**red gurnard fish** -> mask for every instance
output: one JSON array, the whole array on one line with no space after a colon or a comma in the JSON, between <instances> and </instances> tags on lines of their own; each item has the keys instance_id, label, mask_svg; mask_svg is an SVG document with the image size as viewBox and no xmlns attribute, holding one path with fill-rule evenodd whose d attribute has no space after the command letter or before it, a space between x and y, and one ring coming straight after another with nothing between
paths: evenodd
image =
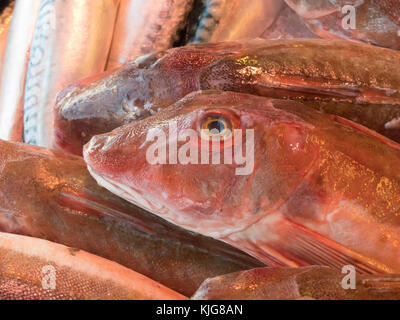
<instances>
[{"instance_id":1,"label":"red gurnard fish","mask_svg":"<svg viewBox=\"0 0 400 320\"><path fill-rule=\"evenodd\" d=\"M375 275L344 274L329 267L317 266L296 268L259 268L216 277L205 281L192 298L196 300L390 300L400 300L400 275L389 274Z\"/></svg>"},{"instance_id":2,"label":"red gurnard fish","mask_svg":"<svg viewBox=\"0 0 400 320\"><path fill-rule=\"evenodd\" d=\"M56 104L54 133L57 146L71 153L81 154L83 145L94 135L110 131L117 127L130 122L142 119L163 109L194 91L209 89L249 93L262 96L300 100L311 107L348 118L394 139L400 139L400 73L394 71L396 65L400 65L400 55L397 51L337 40L308 39L304 40L258 40L239 42L229 42L188 46L169 50L143 57L112 72L87 78L68 87L60 93Z\"/></svg>"},{"instance_id":3,"label":"red gurnard fish","mask_svg":"<svg viewBox=\"0 0 400 320\"><path fill-rule=\"evenodd\" d=\"M400 160L400 145L366 128L340 117L324 114L293 101L272 99L239 93L210 91L191 94L162 112L141 121L123 126L109 133L93 137L84 149L84 157L92 174L100 184L116 194L180 226L227 242L247 252L270 266L289 266L326 265L341 269L345 265L354 265L360 273L400 273L400 172L396 169ZM159 139L158 145L177 149L183 161L152 162L151 154L162 154L162 149L157 149L147 134L150 129L167 134L171 127L179 139ZM205 164L207 157L197 160L194 149L205 154L230 155L246 140L246 163L235 157L235 161ZM211 136L227 140L233 130L240 129L238 138L210 147L207 143L209 135L203 134L202 129L215 130ZM186 142L180 135L186 133L187 128L199 135ZM238 169L249 168L253 159L253 170L239 173ZM195 160L186 162L188 152ZM251 132L253 132L253 147L251 147Z\"/></svg>"},{"instance_id":4,"label":"red gurnard fish","mask_svg":"<svg viewBox=\"0 0 400 320\"><path fill-rule=\"evenodd\" d=\"M260 266L259 262L245 254L223 243L186 231L140 209L100 187L90 175L82 158L19 143L13 143L0 140L0 231L16 233L43 239L81 249L121 264L187 296L191 295L205 279L214 276Z\"/></svg>"},{"instance_id":5,"label":"red gurnard fish","mask_svg":"<svg viewBox=\"0 0 400 320\"><path fill-rule=\"evenodd\" d=\"M187 298L180 294L144 276L116 263L80 250L44 240L14 234L0 233L0 300L7 300L86 300L112 300L116 299L145 300L181 300Z\"/></svg>"}]
</instances>

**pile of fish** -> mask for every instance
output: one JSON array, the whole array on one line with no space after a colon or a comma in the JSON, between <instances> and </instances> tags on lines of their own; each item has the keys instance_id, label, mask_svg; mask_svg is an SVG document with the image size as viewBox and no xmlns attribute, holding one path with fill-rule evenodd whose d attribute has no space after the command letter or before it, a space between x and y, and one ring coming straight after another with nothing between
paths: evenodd
<instances>
[{"instance_id":1,"label":"pile of fish","mask_svg":"<svg viewBox=\"0 0 400 320\"><path fill-rule=\"evenodd\" d=\"M0 299L400 299L400 172L396 169L400 159L400 35L400 3L390 0L156 0L31 0L15 0L2 12L0 23Z\"/></svg>"}]
</instances>

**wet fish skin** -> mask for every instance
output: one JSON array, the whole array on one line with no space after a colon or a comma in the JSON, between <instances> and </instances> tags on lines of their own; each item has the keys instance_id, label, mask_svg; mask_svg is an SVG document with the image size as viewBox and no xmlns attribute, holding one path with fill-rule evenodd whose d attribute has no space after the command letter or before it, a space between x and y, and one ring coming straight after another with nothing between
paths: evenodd
<instances>
[{"instance_id":1,"label":"wet fish skin","mask_svg":"<svg viewBox=\"0 0 400 320\"><path fill-rule=\"evenodd\" d=\"M282 9L284 2L283 0L252 0L248 1L232 0L203 0L205 9L200 18L199 25L193 39L188 43L216 42L259 38L273 23Z\"/></svg>"},{"instance_id":2,"label":"wet fish skin","mask_svg":"<svg viewBox=\"0 0 400 320\"><path fill-rule=\"evenodd\" d=\"M171 0L161 1L155 0L151 1L133 0L121 0L109 58L107 64L107 70L111 70L116 68L127 62L135 59L140 56L154 52L171 48L173 44L178 38L179 31L184 27L189 13L193 6L194 0Z\"/></svg>"},{"instance_id":3,"label":"wet fish skin","mask_svg":"<svg viewBox=\"0 0 400 320\"><path fill-rule=\"evenodd\" d=\"M399 35L400 25L400 6L398 2L387 0L354 0L350 1L338 0L321 1L305 0L286 0L287 4L301 16L313 32L324 38L339 38L370 43L380 46L397 50L400 49L400 39ZM356 17L356 25L355 29L343 27L343 18L347 15L342 13L342 8L346 5L352 5L355 9Z\"/></svg>"},{"instance_id":4,"label":"wet fish skin","mask_svg":"<svg viewBox=\"0 0 400 320\"><path fill-rule=\"evenodd\" d=\"M7 300L107 300L124 299L133 300L182 300L187 298L146 277L116 263L83 251L40 239L4 233L0 233L0 300Z\"/></svg>"},{"instance_id":5,"label":"wet fish skin","mask_svg":"<svg viewBox=\"0 0 400 320\"><path fill-rule=\"evenodd\" d=\"M30 55L26 81L24 107L24 142L31 144L52 147L52 134L54 117L52 108L54 104L57 93L70 83L86 76L104 71L113 34L119 0L101 0L97 1L83 0L73 0L69 1L59 0L47 0L41 2L38 19L35 29Z\"/></svg>"},{"instance_id":6,"label":"wet fish skin","mask_svg":"<svg viewBox=\"0 0 400 320\"><path fill-rule=\"evenodd\" d=\"M23 133L23 110L25 86L26 75L28 66L29 56L33 35L41 1L37 0L28 1L16 0L10 27L3 67L1 71L0 94L0 139L15 141L22 141Z\"/></svg>"},{"instance_id":7,"label":"wet fish skin","mask_svg":"<svg viewBox=\"0 0 400 320\"><path fill-rule=\"evenodd\" d=\"M81 154L82 146L89 141L92 135L104 133L129 122L142 119L161 110L192 92L199 90L216 89L248 93L257 95L299 100L316 109L339 115L360 123L378 132L400 141L400 125L384 126L389 122L400 117L400 74L393 71L393 65L400 65L400 55L392 50L337 40L314 39L304 40L294 40L260 40L201 44L172 49L143 57L112 72L81 80L65 89L59 94L55 108L55 125L54 134L57 147L76 154Z\"/></svg>"},{"instance_id":8,"label":"wet fish skin","mask_svg":"<svg viewBox=\"0 0 400 320\"><path fill-rule=\"evenodd\" d=\"M204 279L217 275L259 266L259 262L245 254L224 244L202 236L185 231L134 206L100 187L90 175L82 158L29 145L0 141L0 224L0 230L4 232L16 233L44 239L71 247L78 248L116 262L188 296L195 291Z\"/></svg>"},{"instance_id":9,"label":"wet fish skin","mask_svg":"<svg viewBox=\"0 0 400 320\"><path fill-rule=\"evenodd\" d=\"M355 289L344 289L342 286L342 280L347 275L328 267L318 266L310 266L312 267L292 268L259 268L250 270L221 276L206 280L191 299L198 300L398 300L400 297L400 275L356 275Z\"/></svg>"},{"instance_id":10,"label":"wet fish skin","mask_svg":"<svg viewBox=\"0 0 400 320\"><path fill-rule=\"evenodd\" d=\"M84 157L90 171L99 183L114 193L184 228L225 241L245 251L270 266L287 266L326 265L341 270L344 265L354 265L360 273L399 273L400 267L398 240L399 242L400 174L395 168L400 159L400 148L398 144L364 127L342 118L318 112L295 101L277 100L240 93L211 91L191 94L162 112L138 122L118 128L111 132L93 137L84 149ZM176 122L178 134L189 128L198 131L202 126L202 120L217 116L224 117L233 129L254 130L254 170L247 175L236 175L236 169L244 165L185 165L181 164L151 165L147 159L147 151L152 142L147 139L148 130L155 127L167 134L171 121ZM195 139L193 143L200 155L202 147ZM178 149L186 142L178 142Z\"/></svg>"}]
</instances>

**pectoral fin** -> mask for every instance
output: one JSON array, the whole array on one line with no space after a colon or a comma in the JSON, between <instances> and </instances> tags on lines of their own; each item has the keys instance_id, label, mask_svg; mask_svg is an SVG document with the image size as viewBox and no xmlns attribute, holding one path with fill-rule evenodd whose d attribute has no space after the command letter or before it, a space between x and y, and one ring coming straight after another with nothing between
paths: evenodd
<instances>
[{"instance_id":1,"label":"pectoral fin","mask_svg":"<svg viewBox=\"0 0 400 320\"><path fill-rule=\"evenodd\" d=\"M261 235L260 228L256 231L254 226L240 233L229 235L225 240L233 245L241 248L261 261L272 267L281 266L299 267L303 266L316 265L328 266L341 271L344 266L351 265L355 267L357 273L364 274L389 273L396 273L391 268L369 257L364 256L302 225L297 224L285 218L270 217L269 220L264 222L262 236L257 235Z\"/></svg>"}]
</instances>

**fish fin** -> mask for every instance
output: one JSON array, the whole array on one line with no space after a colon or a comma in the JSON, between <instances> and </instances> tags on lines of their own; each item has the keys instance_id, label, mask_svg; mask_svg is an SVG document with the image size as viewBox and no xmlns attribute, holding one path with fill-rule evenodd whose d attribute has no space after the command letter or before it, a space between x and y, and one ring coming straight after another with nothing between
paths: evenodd
<instances>
[{"instance_id":1,"label":"fish fin","mask_svg":"<svg viewBox=\"0 0 400 320\"><path fill-rule=\"evenodd\" d=\"M334 115L330 117L335 121L343 125L345 125L350 127L357 131L361 132L366 135L378 140L383 143L389 146L398 150L400 150L400 144L370 129L359 124L344 118ZM400 125L400 118L397 118L385 124L385 128L388 129L399 129ZM396 122L396 127L394 127L394 122ZM390 127L390 123L392 123L392 127Z\"/></svg>"},{"instance_id":2,"label":"fish fin","mask_svg":"<svg viewBox=\"0 0 400 320\"><path fill-rule=\"evenodd\" d=\"M364 256L308 228L302 225L297 224L286 218L281 218L275 219L271 217L262 233L262 238L256 238L261 230L255 230L250 228L241 232L232 234L226 237L226 241L237 247L239 247L266 264L270 267L301 267L315 265L327 266L341 271L344 266L351 265L355 267L356 271L360 274L395 273L392 269L370 258Z\"/></svg>"},{"instance_id":3,"label":"fish fin","mask_svg":"<svg viewBox=\"0 0 400 320\"><path fill-rule=\"evenodd\" d=\"M256 245L253 243L250 244L254 246L252 252L258 252L258 254L254 256L258 259L261 255L262 256L261 261L265 263L268 267L297 267L301 266L295 261L288 258L281 254L277 250L272 247L265 244L258 244Z\"/></svg>"},{"instance_id":4,"label":"fish fin","mask_svg":"<svg viewBox=\"0 0 400 320\"><path fill-rule=\"evenodd\" d=\"M137 231L150 234L155 232L153 229L150 221L142 221L132 214L133 210L130 211L125 208L120 207L114 203L103 200L105 199L100 199L87 193L75 194L71 192L60 192L58 199L58 203L59 205L68 209L72 212L84 212L87 214L107 219L118 219L127 223Z\"/></svg>"},{"instance_id":5,"label":"fish fin","mask_svg":"<svg viewBox=\"0 0 400 320\"><path fill-rule=\"evenodd\" d=\"M389 273L393 273L394 271L376 261L366 257L316 232L311 230L304 226L295 223L285 218L285 223L288 228L287 236L289 244L285 241L285 248L283 249L289 250L289 253L312 265L322 265L329 266L333 268L341 270L346 265L351 265L355 267L357 272L361 274Z\"/></svg>"},{"instance_id":6,"label":"fish fin","mask_svg":"<svg viewBox=\"0 0 400 320\"><path fill-rule=\"evenodd\" d=\"M243 250L263 263L269 268L274 267L299 267L300 265L295 261L290 259L279 253L279 251L272 247L264 243L256 243L249 240L245 238L240 237L238 238L229 236L222 239L224 241L234 246ZM308 265L307 263L303 265Z\"/></svg>"}]
</instances>

